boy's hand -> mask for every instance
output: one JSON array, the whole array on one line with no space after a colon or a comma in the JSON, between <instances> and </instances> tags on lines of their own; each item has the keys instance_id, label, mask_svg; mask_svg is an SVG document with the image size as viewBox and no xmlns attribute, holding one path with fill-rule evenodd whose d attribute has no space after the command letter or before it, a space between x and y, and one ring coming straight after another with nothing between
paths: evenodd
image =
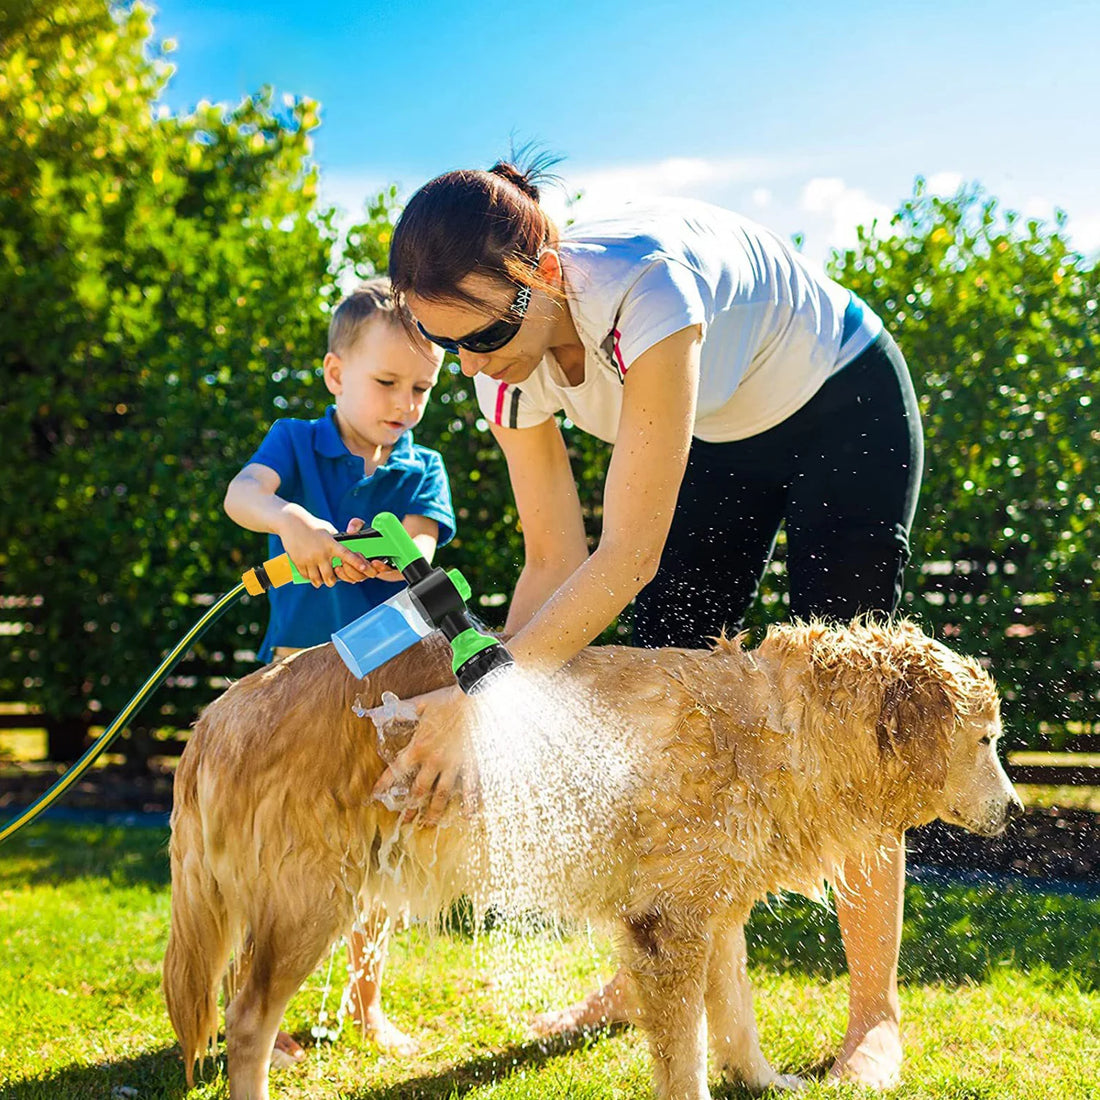
<instances>
[{"instance_id":1,"label":"boy's hand","mask_svg":"<svg viewBox=\"0 0 1100 1100\"><path fill-rule=\"evenodd\" d=\"M338 580L353 583L375 576L376 572L363 556L338 543L333 537L337 532L331 524L314 516L303 508L292 506L286 509L283 522L278 532L289 556L302 575L308 578L315 588L324 585L332 588ZM331 561L335 558L341 559L341 565L334 568Z\"/></svg>"},{"instance_id":2,"label":"boy's hand","mask_svg":"<svg viewBox=\"0 0 1100 1100\"><path fill-rule=\"evenodd\" d=\"M372 575L377 579L393 582L400 582L404 580L403 574L390 563L382 560L372 560L368 562L368 566L372 567L377 571Z\"/></svg>"}]
</instances>

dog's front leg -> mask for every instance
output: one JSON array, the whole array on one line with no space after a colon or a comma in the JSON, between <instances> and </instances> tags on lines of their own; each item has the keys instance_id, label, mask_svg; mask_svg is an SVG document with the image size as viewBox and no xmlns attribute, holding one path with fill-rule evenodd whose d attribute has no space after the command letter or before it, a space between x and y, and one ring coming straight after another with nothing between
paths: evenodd
<instances>
[{"instance_id":1,"label":"dog's front leg","mask_svg":"<svg viewBox=\"0 0 1100 1100\"><path fill-rule=\"evenodd\" d=\"M743 1082L750 1091L762 1092L768 1089L799 1089L804 1083L798 1076L778 1074L767 1061L760 1047L747 968L747 957L743 920L731 916L715 926L707 976L706 1003L707 1023L713 1048L724 1073Z\"/></svg>"},{"instance_id":2,"label":"dog's front leg","mask_svg":"<svg viewBox=\"0 0 1100 1100\"><path fill-rule=\"evenodd\" d=\"M711 1100L707 1082L707 1037L704 992L709 945L704 932L687 930L661 913L647 912L626 919L626 961L634 981L642 1012L642 1026L646 1030L654 1063L655 1084L658 1100Z\"/></svg>"}]
</instances>

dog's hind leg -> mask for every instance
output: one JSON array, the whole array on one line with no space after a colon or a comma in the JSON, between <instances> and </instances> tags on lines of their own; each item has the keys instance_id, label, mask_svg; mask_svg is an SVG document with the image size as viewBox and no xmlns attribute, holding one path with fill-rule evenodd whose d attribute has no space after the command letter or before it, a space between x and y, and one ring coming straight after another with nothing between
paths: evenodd
<instances>
[{"instance_id":1,"label":"dog's hind leg","mask_svg":"<svg viewBox=\"0 0 1100 1100\"><path fill-rule=\"evenodd\" d=\"M280 908L271 906L252 925L252 952L238 990L226 1010L226 1047L231 1100L268 1100L268 1065L280 1022L290 999L316 967L338 934L351 924L351 900L327 895L318 883L308 883L311 888L283 892L278 899Z\"/></svg>"},{"instance_id":2,"label":"dog's hind leg","mask_svg":"<svg viewBox=\"0 0 1100 1100\"><path fill-rule=\"evenodd\" d=\"M803 1083L799 1077L778 1074L767 1061L760 1047L747 968L747 957L743 921L731 916L715 926L707 976L706 1001L707 1024L712 1046L723 1072L728 1076L741 1081L751 1091L757 1093L769 1089L798 1089Z\"/></svg>"},{"instance_id":3,"label":"dog's hind leg","mask_svg":"<svg viewBox=\"0 0 1100 1100\"><path fill-rule=\"evenodd\" d=\"M704 1005L704 991L709 945L704 929L688 930L659 912L646 912L626 918L625 957L640 1001L643 1026L647 1033L653 1060L656 1091L659 1100L710 1100L707 1078L707 1029Z\"/></svg>"}]
</instances>

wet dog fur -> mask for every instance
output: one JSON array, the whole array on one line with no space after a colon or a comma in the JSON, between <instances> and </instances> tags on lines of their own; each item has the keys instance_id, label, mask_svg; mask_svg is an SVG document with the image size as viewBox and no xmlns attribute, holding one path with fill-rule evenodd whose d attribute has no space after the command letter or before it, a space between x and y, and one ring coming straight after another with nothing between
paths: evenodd
<instances>
[{"instance_id":1,"label":"wet dog fur","mask_svg":"<svg viewBox=\"0 0 1100 1100\"><path fill-rule=\"evenodd\" d=\"M722 1072L756 1091L799 1084L773 1071L759 1047L747 974L743 925L754 902L786 889L820 898L825 881L843 888L841 868L850 856L872 859L883 841L937 817L983 834L996 834L1021 807L995 754L1000 725L998 696L989 674L904 621L887 627L857 621L842 630L816 624L772 627L760 647L746 651L738 638L701 651L593 647L581 653L562 674L615 711L627 712L644 743L641 770L604 835L585 838L580 876L565 916L605 919L619 929L622 958L633 977L653 1058L657 1096L682 1100L707 1098L708 1042ZM211 1049L218 1032L217 990L233 951L241 952L236 994L225 1011L228 1067L232 1100L266 1100L268 1059L285 1005L367 901L429 917L478 884L477 831L461 819L441 829L404 826L370 794L385 765L351 702L376 705L385 689L405 699L451 682L448 650L429 639L358 682L328 645L307 650L245 677L211 705L199 720L176 773L171 846L172 912L163 988L191 1085L195 1063Z\"/></svg>"}]
</instances>

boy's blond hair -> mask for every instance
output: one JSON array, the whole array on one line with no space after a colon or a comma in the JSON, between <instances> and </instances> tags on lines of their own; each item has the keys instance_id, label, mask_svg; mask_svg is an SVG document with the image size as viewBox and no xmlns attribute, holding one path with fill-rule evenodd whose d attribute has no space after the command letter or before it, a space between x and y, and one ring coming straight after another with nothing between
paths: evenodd
<instances>
[{"instance_id":1,"label":"boy's blond hair","mask_svg":"<svg viewBox=\"0 0 1100 1100\"><path fill-rule=\"evenodd\" d=\"M368 324L377 318L390 323L403 324L404 308L396 303L391 293L390 280L386 277L378 277L360 283L353 292L342 300L333 312L328 331L328 352L342 356L352 349Z\"/></svg>"}]
</instances>

